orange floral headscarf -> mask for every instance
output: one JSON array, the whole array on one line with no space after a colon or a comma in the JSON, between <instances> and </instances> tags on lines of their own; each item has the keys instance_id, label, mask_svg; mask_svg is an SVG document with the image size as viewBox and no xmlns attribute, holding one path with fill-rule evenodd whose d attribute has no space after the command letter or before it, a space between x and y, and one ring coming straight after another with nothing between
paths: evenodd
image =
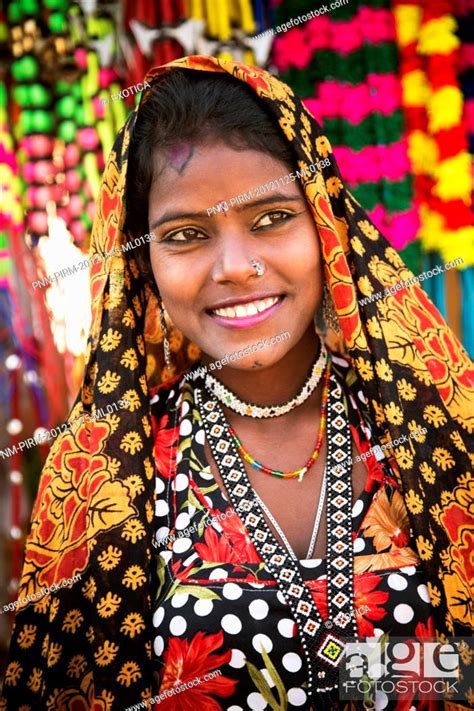
<instances>
[{"instance_id":1,"label":"orange floral headscarf","mask_svg":"<svg viewBox=\"0 0 474 711\"><path fill-rule=\"evenodd\" d=\"M43 471L33 512L18 597L30 597L17 611L0 706L1 710L73 709L114 710L137 704L156 693L151 670L152 543L154 508L154 460L149 398L150 382L159 382L163 369L159 345L162 339L155 298L144 282L133 254L120 249L128 239L123 230L128 146L140 105L130 116L116 140L104 172L91 241L91 257L117 249L114 258L95 262L91 269L93 319L87 347L84 382L68 420L75 423L54 442ZM416 284L361 305L361 301L413 276L344 185L329 142L310 113L288 86L263 70L209 57L191 56L152 70L145 79L152 87L142 95L141 106L159 76L178 67L197 71L226 72L249 85L271 112L294 151L296 169L301 171L325 157L330 164L300 178L319 233L327 281L341 326L345 347L363 385L369 412L380 440L388 443L408 431L427 430L393 452L418 551L424 565L438 633L465 635L472 624L469 553L474 535L468 521L473 498L472 453L474 369L462 347L420 286ZM198 349L175 330L170 338L177 375L199 355ZM114 404L125 397L127 407L102 417L81 419L81 415ZM42 589L77 576L78 580L46 595L30 599Z\"/></svg>"}]
</instances>

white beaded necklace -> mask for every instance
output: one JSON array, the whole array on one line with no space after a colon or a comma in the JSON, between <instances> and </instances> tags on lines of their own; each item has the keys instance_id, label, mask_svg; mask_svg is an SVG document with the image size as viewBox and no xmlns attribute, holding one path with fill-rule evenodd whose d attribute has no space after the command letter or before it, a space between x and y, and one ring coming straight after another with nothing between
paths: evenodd
<instances>
[{"instance_id":1,"label":"white beaded necklace","mask_svg":"<svg viewBox=\"0 0 474 711\"><path fill-rule=\"evenodd\" d=\"M254 418L269 418L284 415L303 403L309 398L319 384L325 369L327 360L327 351L321 337L320 340L320 353L318 358L314 364L310 375L299 392L294 398L282 405L272 405L263 407L242 401L233 392L228 389L218 380L208 373L205 375L205 384L207 389L211 391L214 396L219 402L242 416L248 416Z\"/></svg>"}]
</instances>

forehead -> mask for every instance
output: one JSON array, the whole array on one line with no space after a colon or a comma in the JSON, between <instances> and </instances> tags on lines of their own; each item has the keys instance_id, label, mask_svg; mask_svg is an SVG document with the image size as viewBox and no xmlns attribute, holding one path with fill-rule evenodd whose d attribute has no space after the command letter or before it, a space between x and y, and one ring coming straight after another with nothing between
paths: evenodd
<instances>
[{"instance_id":1,"label":"forehead","mask_svg":"<svg viewBox=\"0 0 474 711\"><path fill-rule=\"evenodd\" d=\"M205 209L218 202L249 191L286 175L290 172L285 164L266 153L251 149L237 150L226 145L220 141L209 141L203 144L193 144L183 141L156 158L156 169L149 196L149 211L154 213L163 206L173 204L184 199L188 208L190 202L200 209Z\"/></svg>"}]
</instances>

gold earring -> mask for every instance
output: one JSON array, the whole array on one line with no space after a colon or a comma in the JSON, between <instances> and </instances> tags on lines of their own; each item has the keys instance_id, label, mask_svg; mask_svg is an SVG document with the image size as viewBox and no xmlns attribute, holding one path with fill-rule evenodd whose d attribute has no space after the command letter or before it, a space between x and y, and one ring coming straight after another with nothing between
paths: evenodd
<instances>
[{"instance_id":1,"label":"gold earring","mask_svg":"<svg viewBox=\"0 0 474 711\"><path fill-rule=\"evenodd\" d=\"M323 320L327 328L331 329L337 334L339 334L341 330L338 317L336 311L328 286L325 283L323 292L322 313Z\"/></svg>"},{"instance_id":2,"label":"gold earring","mask_svg":"<svg viewBox=\"0 0 474 711\"><path fill-rule=\"evenodd\" d=\"M165 362L168 369L171 365L171 360L169 340L168 335L168 331L166 323L165 312L161 298L158 302L160 324L163 336L163 346Z\"/></svg>"}]
</instances>

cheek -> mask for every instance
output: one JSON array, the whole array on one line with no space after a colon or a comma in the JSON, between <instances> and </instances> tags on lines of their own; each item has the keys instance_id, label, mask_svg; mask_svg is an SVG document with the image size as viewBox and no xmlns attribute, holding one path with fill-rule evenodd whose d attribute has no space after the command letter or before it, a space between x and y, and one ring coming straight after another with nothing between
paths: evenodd
<instances>
[{"instance_id":1,"label":"cheek","mask_svg":"<svg viewBox=\"0 0 474 711\"><path fill-rule=\"evenodd\" d=\"M161 258L156 255L151 257L151 264L155 280L167 311L172 322L179 328L185 327L192 312L192 306L195 302L200 290L198 279L190 279L185 277L193 271L183 265L180 260Z\"/></svg>"},{"instance_id":2,"label":"cheek","mask_svg":"<svg viewBox=\"0 0 474 711\"><path fill-rule=\"evenodd\" d=\"M307 293L308 298L312 297L317 299L322 292L323 288L323 272L321 258L321 253L318 234L313 224L299 233L298 237L292 244L292 248L287 255L287 263L291 268L294 279L299 286L299 290Z\"/></svg>"}]
</instances>

